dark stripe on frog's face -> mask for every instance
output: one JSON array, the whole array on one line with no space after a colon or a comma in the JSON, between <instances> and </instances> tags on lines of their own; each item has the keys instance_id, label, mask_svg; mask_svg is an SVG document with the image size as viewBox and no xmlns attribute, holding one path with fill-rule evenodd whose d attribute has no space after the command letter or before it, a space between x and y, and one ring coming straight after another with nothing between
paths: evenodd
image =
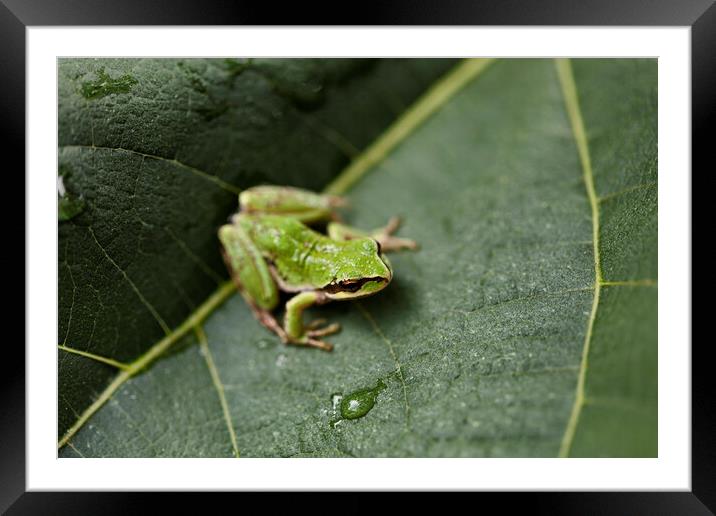
<instances>
[{"instance_id":1,"label":"dark stripe on frog's face","mask_svg":"<svg viewBox=\"0 0 716 516\"><path fill-rule=\"evenodd\" d=\"M353 293L357 292L363 288L367 282L383 282L387 284L387 280L384 278L374 277L372 278L363 278L355 280L351 280L339 281L335 283L327 285L323 290L329 294L333 294L341 292Z\"/></svg>"},{"instance_id":2,"label":"dark stripe on frog's face","mask_svg":"<svg viewBox=\"0 0 716 516\"><path fill-rule=\"evenodd\" d=\"M390 282L390 278L366 278L352 281L338 282L327 286L322 289L326 294L328 298L337 300L342 299L358 298L374 294L387 286Z\"/></svg>"}]
</instances>

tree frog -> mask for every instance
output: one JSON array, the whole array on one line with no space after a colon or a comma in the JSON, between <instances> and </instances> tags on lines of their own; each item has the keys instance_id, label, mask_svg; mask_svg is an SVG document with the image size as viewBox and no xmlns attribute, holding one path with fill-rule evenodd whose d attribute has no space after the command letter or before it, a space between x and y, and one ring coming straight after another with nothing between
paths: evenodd
<instances>
[{"instance_id":1,"label":"tree frog","mask_svg":"<svg viewBox=\"0 0 716 516\"><path fill-rule=\"evenodd\" d=\"M320 338L340 331L340 326L320 319L304 326L303 313L307 308L334 300L354 299L375 294L387 286L393 277L392 267L383 252L404 249L416 249L416 244L412 240L391 236L400 223L394 216L385 227L366 232L341 223L336 208L347 205L344 198L283 186L258 186L242 191L239 196L239 210L218 232L224 260L235 284L260 323L279 336L285 344L306 345L331 352L333 346ZM270 312L279 305L279 291L297 294L286 302L283 326ZM325 223L326 235L307 226Z\"/></svg>"}]
</instances>

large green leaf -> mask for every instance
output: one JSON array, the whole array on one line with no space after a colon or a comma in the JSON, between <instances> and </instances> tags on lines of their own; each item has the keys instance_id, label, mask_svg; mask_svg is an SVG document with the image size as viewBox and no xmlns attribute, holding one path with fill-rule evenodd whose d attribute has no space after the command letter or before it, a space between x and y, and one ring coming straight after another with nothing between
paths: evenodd
<instances>
[{"instance_id":1,"label":"large green leaf","mask_svg":"<svg viewBox=\"0 0 716 516\"><path fill-rule=\"evenodd\" d=\"M455 62L448 60L269 59L265 60L201 59L61 59L59 66L59 169L66 192L60 203L59 252L59 434L63 436L116 374L115 369L64 350L71 349L128 362L134 360L189 315L228 276L216 248L215 230L235 208L238 189L260 182L290 184L319 188L336 175L349 159L370 142L431 83Z\"/></svg>"},{"instance_id":2,"label":"large green leaf","mask_svg":"<svg viewBox=\"0 0 716 516\"><path fill-rule=\"evenodd\" d=\"M656 60L505 60L496 62L468 61L444 78L328 188L334 192L346 191L351 201L350 222L373 228L397 213L406 220L400 233L419 241L421 249L391 256L396 278L387 290L360 302L336 303L312 312L343 324L333 354L284 346L255 321L241 298L224 285L173 336L184 335L175 344L166 339L123 369L80 421L84 423L60 451L60 456L340 456L655 456L657 452L656 401L656 214Z\"/></svg>"}]
</instances>

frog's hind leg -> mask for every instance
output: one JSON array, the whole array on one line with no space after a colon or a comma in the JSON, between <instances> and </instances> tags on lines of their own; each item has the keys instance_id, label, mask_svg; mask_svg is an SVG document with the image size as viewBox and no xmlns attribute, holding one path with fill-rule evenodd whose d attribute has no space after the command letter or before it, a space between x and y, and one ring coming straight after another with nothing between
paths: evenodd
<instances>
[{"instance_id":1,"label":"frog's hind leg","mask_svg":"<svg viewBox=\"0 0 716 516\"><path fill-rule=\"evenodd\" d=\"M371 231L365 231L337 222L332 222L328 224L327 229L328 236L335 240L348 240L357 238L372 237L380 243L382 250L386 252L395 251L403 249L409 249L413 250L417 248L417 243L409 239L392 236L400 225L400 219L397 217L392 217L385 226Z\"/></svg>"},{"instance_id":2,"label":"frog's hind leg","mask_svg":"<svg viewBox=\"0 0 716 516\"><path fill-rule=\"evenodd\" d=\"M284 344L288 344L290 340L289 336L271 312L270 310L261 307L257 305L240 282L235 277L234 281L240 293L247 303L256 319L266 328L277 335Z\"/></svg>"},{"instance_id":3,"label":"frog's hind leg","mask_svg":"<svg viewBox=\"0 0 716 516\"><path fill-rule=\"evenodd\" d=\"M242 212L280 215L289 216L305 224L310 225L339 219L336 209L347 205L346 199L342 197L317 193L293 187L279 186L258 186L243 190L239 196L240 207Z\"/></svg>"},{"instance_id":4,"label":"frog's hind leg","mask_svg":"<svg viewBox=\"0 0 716 516\"><path fill-rule=\"evenodd\" d=\"M278 288L270 272L269 267L259 251L239 225L228 224L219 229L219 237L223 247L222 251L223 257L231 273L232 279L236 285L238 290L249 306L257 320L265 327L279 336L284 343L288 342L288 335L270 312L277 306L279 301Z\"/></svg>"},{"instance_id":5,"label":"frog's hind leg","mask_svg":"<svg viewBox=\"0 0 716 516\"><path fill-rule=\"evenodd\" d=\"M265 327L269 330L278 335L282 342L285 344L289 343L289 338L287 334L270 311L258 307L249 302L249 304L256 319Z\"/></svg>"}]
</instances>

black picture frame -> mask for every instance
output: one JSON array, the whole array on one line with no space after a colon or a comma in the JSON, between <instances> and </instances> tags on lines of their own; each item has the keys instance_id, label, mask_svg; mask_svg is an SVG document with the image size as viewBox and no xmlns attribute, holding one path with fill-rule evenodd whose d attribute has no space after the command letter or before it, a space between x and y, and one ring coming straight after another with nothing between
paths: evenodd
<instances>
[{"instance_id":1,"label":"black picture frame","mask_svg":"<svg viewBox=\"0 0 716 516\"><path fill-rule=\"evenodd\" d=\"M710 145L707 129L713 117L716 95L716 8L712 0L548 0L537 3L512 0L431 2L423 0L371 4L362 3L359 9L346 9L350 16L343 15L335 4L286 4L280 6L236 1L232 2L137 0L112 1L104 0L0 0L0 67L3 79L0 83L3 145L18 158L13 168L25 170L24 148L25 144L25 31L30 26L179 25L473 25L682 26L691 28L692 112L692 168L700 165L704 169ZM688 492L560 493L484 494L496 498L502 510L528 504L530 512L557 514L713 514L716 510L716 405L712 400L712 362L707 358L708 341L701 340L702 346L692 346L692 490ZM49 493L25 492L25 369L5 367L0 378L0 510L9 509L10 514L126 513L149 507L140 495L129 493ZM6 343L3 356L6 363L24 364L24 351L16 342ZM343 506L361 506L355 493L343 498ZM171 500L186 504L185 497L163 495L161 503ZM293 509L300 508L302 497L291 497ZM24 181L14 191L25 190Z\"/></svg>"}]
</instances>

